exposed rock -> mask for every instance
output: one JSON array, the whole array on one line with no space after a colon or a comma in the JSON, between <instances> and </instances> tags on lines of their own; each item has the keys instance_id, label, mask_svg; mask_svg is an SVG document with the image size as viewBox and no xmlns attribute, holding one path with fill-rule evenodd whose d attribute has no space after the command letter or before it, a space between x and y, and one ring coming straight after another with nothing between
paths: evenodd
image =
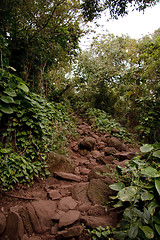
<instances>
[{"instance_id":1,"label":"exposed rock","mask_svg":"<svg viewBox=\"0 0 160 240\"><path fill-rule=\"evenodd\" d=\"M88 192L88 197L90 201L94 204L98 204L102 205L106 204L104 203L109 200L109 196L113 195L113 191L109 188L108 184L103 181L100 179L91 179L90 183L89 181L88 191L87 194Z\"/></svg>"},{"instance_id":2,"label":"exposed rock","mask_svg":"<svg viewBox=\"0 0 160 240\"><path fill-rule=\"evenodd\" d=\"M106 156L114 155L118 152L117 151L114 147L106 147L104 150L105 157Z\"/></svg>"},{"instance_id":3,"label":"exposed rock","mask_svg":"<svg viewBox=\"0 0 160 240\"><path fill-rule=\"evenodd\" d=\"M27 234L25 234L22 239L23 240L29 240L29 238Z\"/></svg>"},{"instance_id":4,"label":"exposed rock","mask_svg":"<svg viewBox=\"0 0 160 240\"><path fill-rule=\"evenodd\" d=\"M114 158L111 154L110 156L107 156L102 159L104 164L107 164L113 162Z\"/></svg>"},{"instance_id":5,"label":"exposed rock","mask_svg":"<svg viewBox=\"0 0 160 240\"><path fill-rule=\"evenodd\" d=\"M61 210L57 212L52 218L52 220L57 221L59 221L63 214L64 216L65 213L66 212Z\"/></svg>"},{"instance_id":6,"label":"exposed rock","mask_svg":"<svg viewBox=\"0 0 160 240\"><path fill-rule=\"evenodd\" d=\"M33 206L40 223L42 232L45 232L50 229L52 222L51 220L52 218L55 214L57 206L55 202L53 201L45 200L41 200L39 201L35 201L30 204Z\"/></svg>"},{"instance_id":7,"label":"exposed rock","mask_svg":"<svg viewBox=\"0 0 160 240\"><path fill-rule=\"evenodd\" d=\"M10 212L15 212L19 213L23 207L18 205L10 207Z\"/></svg>"},{"instance_id":8,"label":"exposed rock","mask_svg":"<svg viewBox=\"0 0 160 240\"><path fill-rule=\"evenodd\" d=\"M23 238L24 232L24 228L22 220L19 214L15 212L10 212L12 213L9 213L7 220L7 224L6 231L7 235L10 240L21 240Z\"/></svg>"},{"instance_id":9,"label":"exposed rock","mask_svg":"<svg viewBox=\"0 0 160 240\"><path fill-rule=\"evenodd\" d=\"M6 218L4 214L2 213L0 213L0 235L3 233L6 227Z\"/></svg>"},{"instance_id":10,"label":"exposed rock","mask_svg":"<svg viewBox=\"0 0 160 240\"><path fill-rule=\"evenodd\" d=\"M106 215L102 216L85 216L81 217L81 222L82 222L86 225L88 225L86 226L92 228L96 228L100 226L101 226L105 228L105 227L110 225L110 222Z\"/></svg>"},{"instance_id":11,"label":"exposed rock","mask_svg":"<svg viewBox=\"0 0 160 240\"><path fill-rule=\"evenodd\" d=\"M109 147L115 147L117 150L122 144L122 143L119 139L115 137L110 137L112 138L108 138L107 143Z\"/></svg>"},{"instance_id":12,"label":"exposed rock","mask_svg":"<svg viewBox=\"0 0 160 240\"><path fill-rule=\"evenodd\" d=\"M59 221L59 228L60 228L71 225L72 224L78 220L80 216L80 211L74 210L70 210L63 215L62 216Z\"/></svg>"},{"instance_id":13,"label":"exposed rock","mask_svg":"<svg viewBox=\"0 0 160 240\"><path fill-rule=\"evenodd\" d=\"M75 209L77 205L76 201L71 197L70 196L68 197L62 198L60 201L58 206L60 210L66 211Z\"/></svg>"},{"instance_id":14,"label":"exposed rock","mask_svg":"<svg viewBox=\"0 0 160 240\"><path fill-rule=\"evenodd\" d=\"M33 233L33 229L30 219L28 211L26 207L23 207L20 212L20 215L22 219L24 226L28 234L31 235Z\"/></svg>"},{"instance_id":15,"label":"exposed rock","mask_svg":"<svg viewBox=\"0 0 160 240\"><path fill-rule=\"evenodd\" d=\"M57 239L64 239L74 237L78 237L83 231L84 227L81 225L77 226L74 226L70 228L69 228L66 230L58 232Z\"/></svg>"},{"instance_id":16,"label":"exposed rock","mask_svg":"<svg viewBox=\"0 0 160 240\"><path fill-rule=\"evenodd\" d=\"M51 234L54 235L56 235L58 231L58 224L54 224L56 225L52 226L51 230Z\"/></svg>"},{"instance_id":17,"label":"exposed rock","mask_svg":"<svg viewBox=\"0 0 160 240\"><path fill-rule=\"evenodd\" d=\"M92 157L96 159L101 156L101 153L99 151L95 150L91 152L91 155L94 156Z\"/></svg>"},{"instance_id":18,"label":"exposed rock","mask_svg":"<svg viewBox=\"0 0 160 240\"><path fill-rule=\"evenodd\" d=\"M115 156L119 158L120 162L121 161L128 159L131 160L135 155L135 153L131 152L120 152L115 155Z\"/></svg>"},{"instance_id":19,"label":"exposed rock","mask_svg":"<svg viewBox=\"0 0 160 240\"><path fill-rule=\"evenodd\" d=\"M96 142L95 138L91 137L86 137L80 142L79 147L81 149L85 149L89 151L91 151L91 149L93 149Z\"/></svg>"},{"instance_id":20,"label":"exposed rock","mask_svg":"<svg viewBox=\"0 0 160 240\"><path fill-rule=\"evenodd\" d=\"M81 179L82 178L74 174L62 172L54 172L54 176L64 179L72 181L80 182Z\"/></svg>"},{"instance_id":21,"label":"exposed rock","mask_svg":"<svg viewBox=\"0 0 160 240\"><path fill-rule=\"evenodd\" d=\"M73 172L74 170L74 165L71 159L64 157L66 156L61 155L51 152L48 155L48 160L47 162L48 168L51 173L56 172Z\"/></svg>"},{"instance_id":22,"label":"exposed rock","mask_svg":"<svg viewBox=\"0 0 160 240\"><path fill-rule=\"evenodd\" d=\"M124 168L129 160L127 159L128 160L124 160L120 162L116 160L113 161L113 163L117 166L118 165Z\"/></svg>"},{"instance_id":23,"label":"exposed rock","mask_svg":"<svg viewBox=\"0 0 160 240\"><path fill-rule=\"evenodd\" d=\"M62 186L60 190L61 195L64 197L64 196L68 196L72 194L72 185L64 185L66 186Z\"/></svg>"},{"instance_id":24,"label":"exposed rock","mask_svg":"<svg viewBox=\"0 0 160 240\"><path fill-rule=\"evenodd\" d=\"M88 215L94 216L105 215L106 214L105 207L100 205L95 205L91 207L88 212Z\"/></svg>"},{"instance_id":25,"label":"exposed rock","mask_svg":"<svg viewBox=\"0 0 160 240\"><path fill-rule=\"evenodd\" d=\"M98 142L97 145L97 149L100 150L104 149L106 146L107 145L103 142Z\"/></svg>"},{"instance_id":26,"label":"exposed rock","mask_svg":"<svg viewBox=\"0 0 160 240\"><path fill-rule=\"evenodd\" d=\"M80 204L80 207L79 205L78 210L82 212L86 212L86 214L91 207L91 203L82 203L84 204Z\"/></svg>"},{"instance_id":27,"label":"exposed rock","mask_svg":"<svg viewBox=\"0 0 160 240\"><path fill-rule=\"evenodd\" d=\"M82 167L80 169L80 173L83 175L87 175L90 171L88 168Z\"/></svg>"},{"instance_id":28,"label":"exposed rock","mask_svg":"<svg viewBox=\"0 0 160 240\"><path fill-rule=\"evenodd\" d=\"M38 236L33 236L28 239L30 240L40 240L42 239Z\"/></svg>"},{"instance_id":29,"label":"exposed rock","mask_svg":"<svg viewBox=\"0 0 160 240\"><path fill-rule=\"evenodd\" d=\"M108 167L106 166L97 166L93 168L92 167L91 171L90 171L88 176L89 180L94 179L92 178L96 179L105 178L105 175L104 177L103 173L107 173L108 171Z\"/></svg>"},{"instance_id":30,"label":"exposed rock","mask_svg":"<svg viewBox=\"0 0 160 240\"><path fill-rule=\"evenodd\" d=\"M56 200L61 198L61 194L60 194L59 190L52 190L48 192L49 199L50 197L52 200Z\"/></svg>"},{"instance_id":31,"label":"exposed rock","mask_svg":"<svg viewBox=\"0 0 160 240\"><path fill-rule=\"evenodd\" d=\"M72 190L72 197L78 201L82 203L88 203L89 201L87 193L88 187L88 183L80 183L76 185L75 185Z\"/></svg>"},{"instance_id":32,"label":"exposed rock","mask_svg":"<svg viewBox=\"0 0 160 240\"><path fill-rule=\"evenodd\" d=\"M38 218L35 211L34 207L29 203L26 205L27 212L28 210L29 217L33 227L34 231L38 233L42 233L43 232Z\"/></svg>"}]
</instances>

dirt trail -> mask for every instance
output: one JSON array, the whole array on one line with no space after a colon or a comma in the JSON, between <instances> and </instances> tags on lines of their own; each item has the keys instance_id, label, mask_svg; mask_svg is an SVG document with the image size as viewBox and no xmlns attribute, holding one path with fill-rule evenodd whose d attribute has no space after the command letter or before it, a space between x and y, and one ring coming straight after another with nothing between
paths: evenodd
<instances>
[{"instance_id":1,"label":"dirt trail","mask_svg":"<svg viewBox=\"0 0 160 240\"><path fill-rule=\"evenodd\" d=\"M115 194L108 186L114 182L114 170L117 164L122 166L138 152L138 148L134 147L130 144L125 143L109 134L103 134L98 132L94 132L88 124L79 118L79 124L77 130L80 136L75 140L70 140L68 147L69 156L67 158L63 156L51 154L50 161L50 168L53 175L44 181L39 181L30 188L20 188L9 193L0 195L0 240L48 240L61 239L80 240L89 239L87 234L82 225L82 222L86 227L93 228L100 226L116 226L119 220L119 215L115 210L107 208L106 205L109 200L109 196ZM56 160L60 164L51 164ZM115 128L112 132L116 131Z\"/></svg>"}]
</instances>

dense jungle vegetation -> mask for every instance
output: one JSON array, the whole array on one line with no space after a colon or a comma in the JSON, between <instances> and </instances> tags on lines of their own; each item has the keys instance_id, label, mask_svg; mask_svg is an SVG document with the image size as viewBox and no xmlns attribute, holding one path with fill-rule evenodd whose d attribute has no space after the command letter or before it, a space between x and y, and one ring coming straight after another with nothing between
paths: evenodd
<instances>
[{"instance_id":1,"label":"dense jungle vegetation","mask_svg":"<svg viewBox=\"0 0 160 240\"><path fill-rule=\"evenodd\" d=\"M141 145L142 157L137 157L131 161L125 169L119 168L120 181L110 187L119 192L115 198L115 208L123 205L125 209L120 230L114 235L120 239L159 239L160 231L160 110L160 29L156 30L153 34L147 35L138 40L125 36L120 37L109 34L96 37L88 51L82 51L79 47L80 37L85 34L82 26L97 17L104 9L109 9L111 18L117 18L126 14L130 5L139 10L143 10L159 2L155 0L104 1L96 0L92 1L86 0L81 1L77 0L27 0L0 0L0 7L0 191L7 191L14 188L15 184L32 184L36 178L43 179L49 175L46 160L48 152L54 151L66 154L65 149L67 142L67 136L76 134L76 127L73 117L74 113L80 114L90 122L92 126L102 131L107 132L114 128L119 129L118 136L130 142L130 134L134 134Z\"/></svg>"}]
</instances>

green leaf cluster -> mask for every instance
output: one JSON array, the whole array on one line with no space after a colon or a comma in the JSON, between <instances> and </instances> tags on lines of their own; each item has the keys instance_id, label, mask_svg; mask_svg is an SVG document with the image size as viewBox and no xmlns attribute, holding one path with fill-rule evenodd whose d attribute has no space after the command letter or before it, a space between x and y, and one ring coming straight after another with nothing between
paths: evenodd
<instances>
[{"instance_id":1,"label":"green leaf cluster","mask_svg":"<svg viewBox=\"0 0 160 240\"><path fill-rule=\"evenodd\" d=\"M14 185L18 183L27 184L32 183L35 177L43 178L49 174L47 170L46 157L48 152L53 151L65 152L65 147L67 143L67 139L66 136L73 133L74 129L74 125L69 113L69 105L65 104L48 102L46 99L32 92L30 92L26 84L18 77L3 70L1 70L1 79L3 80L0 85L1 90L0 97L0 140L1 138L0 147L0 156L1 160L0 171L0 184L3 189L7 189L13 188ZM6 170L4 171L5 166L6 166Z\"/></svg>"},{"instance_id":2,"label":"green leaf cluster","mask_svg":"<svg viewBox=\"0 0 160 240\"><path fill-rule=\"evenodd\" d=\"M114 199L114 207L123 209L123 217L119 229L116 229L115 234L115 239L153 239L158 240L160 236L160 200L160 166L159 162L160 158L159 152L160 146L159 144L144 144L140 149L142 153L142 157L138 156L132 159L125 168L118 167L120 179L117 183L110 185L110 188L118 192L116 197Z\"/></svg>"},{"instance_id":3,"label":"green leaf cluster","mask_svg":"<svg viewBox=\"0 0 160 240\"><path fill-rule=\"evenodd\" d=\"M118 131L117 133L113 133L113 136L118 137L130 142L131 140L131 136L127 130L110 115L108 114L104 111L99 109L93 108L88 108L85 113L85 117L89 122L92 126L94 128L95 128L100 131L105 132L111 132L112 129L117 129Z\"/></svg>"}]
</instances>

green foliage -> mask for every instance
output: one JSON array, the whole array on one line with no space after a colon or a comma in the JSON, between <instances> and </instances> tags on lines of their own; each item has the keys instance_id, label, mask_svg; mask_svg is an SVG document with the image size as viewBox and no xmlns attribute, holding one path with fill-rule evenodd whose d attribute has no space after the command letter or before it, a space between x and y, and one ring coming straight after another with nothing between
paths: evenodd
<instances>
[{"instance_id":1,"label":"green foliage","mask_svg":"<svg viewBox=\"0 0 160 240\"><path fill-rule=\"evenodd\" d=\"M0 146L0 152L1 162L0 171L4 173L1 175L0 182L4 190L13 188L14 184L18 183L23 183L27 184L32 182L34 177L44 178L48 173L45 162L46 154L50 151L55 151L64 152L66 148L64 148L67 143L67 134L71 134L73 132L74 126L68 112L69 107L67 104L55 103L50 103L45 99L34 93L30 92L28 88L22 80L14 75L10 74L3 70L1 70L1 78L2 80L0 86L1 90L0 99L0 113L1 133L0 137L1 141ZM5 172L4 170L4 166L8 166ZM16 174L11 177L13 172Z\"/></svg>"},{"instance_id":2,"label":"green foliage","mask_svg":"<svg viewBox=\"0 0 160 240\"><path fill-rule=\"evenodd\" d=\"M88 229L88 237L89 235L90 239L95 240L101 239L102 240L109 239L107 240L111 240L114 238L111 238L112 233L112 229L111 228L107 226L108 227L104 228L101 226L98 227L92 230Z\"/></svg>"},{"instance_id":3,"label":"green foliage","mask_svg":"<svg viewBox=\"0 0 160 240\"><path fill-rule=\"evenodd\" d=\"M159 154L160 144L145 144L140 148L142 153L142 157L138 156L132 159L125 168L118 167L119 171L120 179L117 183L110 185L110 188L118 192L117 196L113 199L116 199L115 208L120 207L123 209L123 217L119 228L115 232L115 238L118 239L153 239L158 240L160 236L160 220L159 222L160 214L160 164L159 166L160 155Z\"/></svg>"},{"instance_id":4,"label":"green foliage","mask_svg":"<svg viewBox=\"0 0 160 240\"><path fill-rule=\"evenodd\" d=\"M156 97L145 97L143 98L137 99L136 103L138 111L138 116L139 124L136 128L138 134L140 139L145 139L145 143L146 142L152 143L156 141L160 141L160 117L159 119L160 113L160 100L155 98Z\"/></svg>"},{"instance_id":5,"label":"green foliage","mask_svg":"<svg viewBox=\"0 0 160 240\"><path fill-rule=\"evenodd\" d=\"M89 109L85 112L85 116L95 129L96 128L101 131L106 132L111 132L112 129L116 128L118 131L118 133L113 133L114 136L121 138L127 141L131 141L129 137L130 137L130 134L122 127L120 123L113 119L111 115L108 114L104 111L99 109L91 108L87 108Z\"/></svg>"}]
</instances>

